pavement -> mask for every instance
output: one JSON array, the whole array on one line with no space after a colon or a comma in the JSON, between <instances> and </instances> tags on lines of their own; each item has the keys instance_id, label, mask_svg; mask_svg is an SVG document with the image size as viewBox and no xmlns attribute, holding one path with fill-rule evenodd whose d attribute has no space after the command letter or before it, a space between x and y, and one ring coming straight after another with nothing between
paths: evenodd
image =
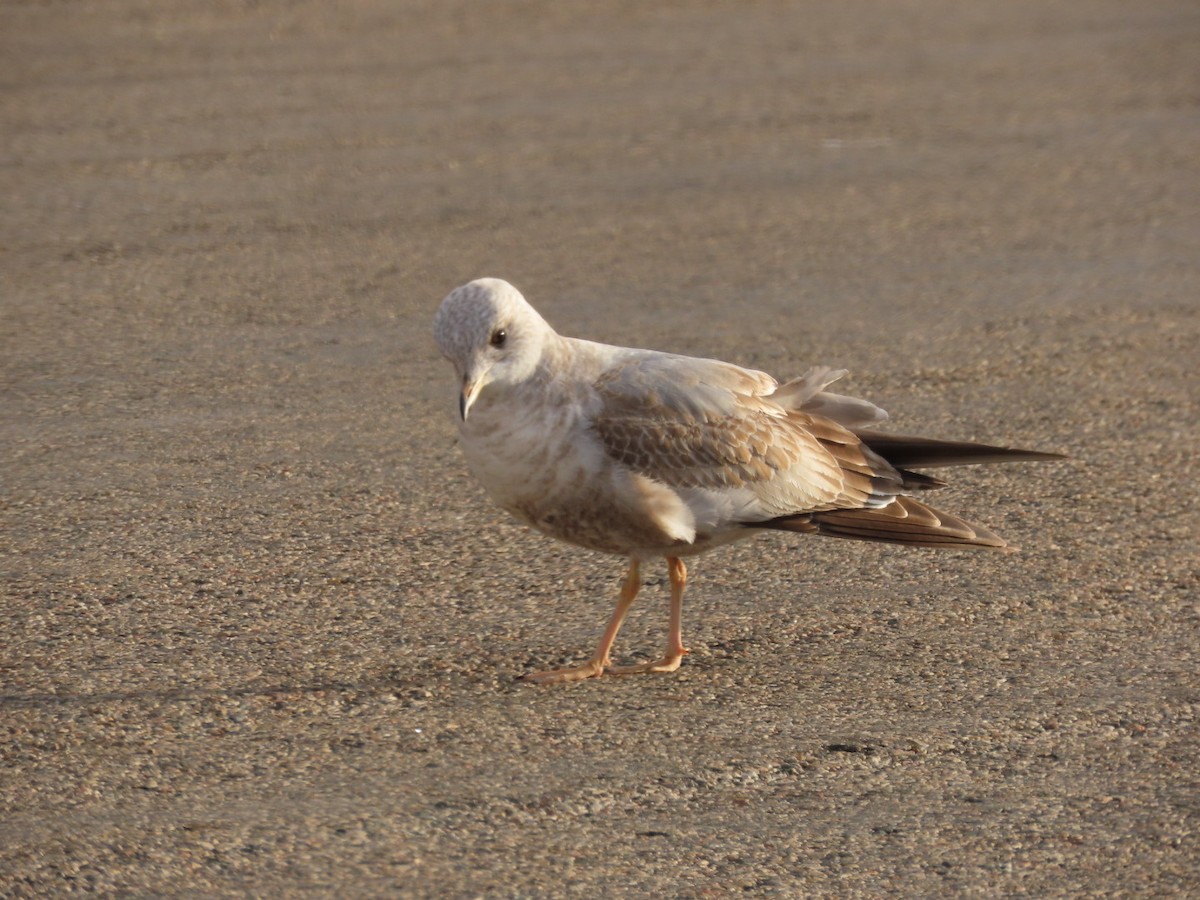
<instances>
[{"instance_id":1,"label":"pavement","mask_svg":"<svg viewBox=\"0 0 1200 900\"><path fill-rule=\"evenodd\" d=\"M0 406L4 628L0 644L0 895L547 897L1193 896L1200 893L1200 591L1197 496L1200 197L1197 10L1191 2L848 3L228 2L108 0L0 6ZM889 409L896 431L1068 452L1069 462L958 469L936 505L999 531L1021 554L908 550L772 534L697 559L684 612L690 654L677 674L539 687L517 681L524 672L586 658L612 608L623 563L531 534L493 507L467 473L454 437L455 383L430 336L433 311L450 288L483 274L509 279L563 334L731 360L788 378L817 363L849 368L844 387ZM666 631L665 570L653 567L616 652L628 661L656 654Z\"/></svg>"}]
</instances>

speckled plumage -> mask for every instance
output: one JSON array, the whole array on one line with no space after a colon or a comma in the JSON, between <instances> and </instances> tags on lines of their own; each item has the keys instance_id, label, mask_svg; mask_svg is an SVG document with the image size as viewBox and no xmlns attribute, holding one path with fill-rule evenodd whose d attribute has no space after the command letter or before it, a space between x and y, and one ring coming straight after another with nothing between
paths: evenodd
<instances>
[{"instance_id":1,"label":"speckled plumage","mask_svg":"<svg viewBox=\"0 0 1200 900\"><path fill-rule=\"evenodd\" d=\"M817 367L783 386L769 375L718 361L606 345L559 336L510 284L496 279L480 279L456 289L441 303L434 325L440 351L453 363L462 385L460 431L467 463L491 496L518 519L555 538L631 559L631 579L640 561L663 556L671 563L674 622L685 572L679 559L768 528L928 546L1006 546L994 533L932 509L900 492L940 487L940 481L894 465L872 447L872 427L887 415L871 403L824 390L845 372ZM877 442L905 455L910 465L945 465L965 462L1048 458L1054 455L880 435ZM586 667L542 674L539 680L556 681L601 674L609 664L606 643ZM675 668L683 647L676 639L661 667L638 667L649 672ZM624 611L620 605L606 636L610 645Z\"/></svg>"}]
</instances>

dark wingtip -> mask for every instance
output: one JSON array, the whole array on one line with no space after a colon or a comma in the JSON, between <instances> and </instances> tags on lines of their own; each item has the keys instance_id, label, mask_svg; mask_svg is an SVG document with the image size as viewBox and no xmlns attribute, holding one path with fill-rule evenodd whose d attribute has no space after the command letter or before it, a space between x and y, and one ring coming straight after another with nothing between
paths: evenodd
<instances>
[{"instance_id":1,"label":"dark wingtip","mask_svg":"<svg viewBox=\"0 0 1200 900\"><path fill-rule=\"evenodd\" d=\"M1060 460L1068 458L1065 454L1019 448L1009 448L970 442L945 441L920 437L861 430L854 432L869 448L897 468L922 468L978 464Z\"/></svg>"}]
</instances>

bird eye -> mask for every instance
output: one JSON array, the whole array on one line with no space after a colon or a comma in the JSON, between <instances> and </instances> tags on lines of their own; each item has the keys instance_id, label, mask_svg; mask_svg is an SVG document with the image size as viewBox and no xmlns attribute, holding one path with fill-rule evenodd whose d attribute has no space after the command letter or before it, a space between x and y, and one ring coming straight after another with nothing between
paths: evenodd
<instances>
[{"instance_id":1,"label":"bird eye","mask_svg":"<svg viewBox=\"0 0 1200 900\"><path fill-rule=\"evenodd\" d=\"M498 348L503 347L507 339L507 332L503 329L499 329L492 333L490 341L491 346Z\"/></svg>"}]
</instances>

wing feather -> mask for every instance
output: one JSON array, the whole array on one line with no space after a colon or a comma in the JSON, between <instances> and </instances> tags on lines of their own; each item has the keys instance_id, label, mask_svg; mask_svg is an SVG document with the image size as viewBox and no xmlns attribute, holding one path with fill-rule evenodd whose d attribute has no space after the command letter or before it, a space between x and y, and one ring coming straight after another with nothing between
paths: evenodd
<instances>
[{"instance_id":1,"label":"wing feather","mask_svg":"<svg viewBox=\"0 0 1200 900\"><path fill-rule=\"evenodd\" d=\"M632 471L675 489L718 490L745 489L756 499L751 516L767 519L781 514L864 506L876 507L891 501L902 484L897 472L847 428L818 415L782 407L770 397L778 385L769 375L716 361L649 353L633 355L605 371L594 384L599 403L591 424L611 459Z\"/></svg>"},{"instance_id":2,"label":"wing feather","mask_svg":"<svg viewBox=\"0 0 1200 900\"><path fill-rule=\"evenodd\" d=\"M980 547L1010 549L1005 541L986 528L968 523L959 517L929 507L910 497L900 496L887 506L876 509L844 509L791 517L787 516L761 523L755 523L755 527L824 535L851 539L929 547Z\"/></svg>"}]
</instances>

